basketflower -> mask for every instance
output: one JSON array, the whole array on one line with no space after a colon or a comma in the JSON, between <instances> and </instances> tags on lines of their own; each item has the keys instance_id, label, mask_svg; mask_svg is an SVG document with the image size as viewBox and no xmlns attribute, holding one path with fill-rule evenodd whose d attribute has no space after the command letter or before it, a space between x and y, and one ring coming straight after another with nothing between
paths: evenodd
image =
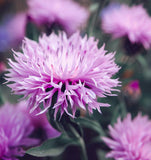
<instances>
[{"instance_id":1,"label":"basketflower","mask_svg":"<svg viewBox=\"0 0 151 160\"><path fill-rule=\"evenodd\" d=\"M0 159L5 160L17 160L17 157L22 156L26 153L25 152L23 149L24 146L24 148L28 147L32 147L33 145L37 145L39 142L39 140L32 138L28 137L32 134L34 128L30 120L27 115L26 115L18 109L13 105L9 104L6 104L0 108Z\"/></svg>"},{"instance_id":2,"label":"basketflower","mask_svg":"<svg viewBox=\"0 0 151 160\"><path fill-rule=\"evenodd\" d=\"M151 160L151 149L150 151L151 145L151 122L148 118L147 116L143 116L140 114L139 114L133 119L132 119L130 114L128 114L126 118L123 121L119 118L117 122L113 127L110 124L109 127L109 134L111 138L104 137L102 138L103 140L108 146L111 150L107 155L108 158L113 158L116 160Z\"/></svg>"},{"instance_id":3,"label":"basketflower","mask_svg":"<svg viewBox=\"0 0 151 160\"><path fill-rule=\"evenodd\" d=\"M87 38L87 36L82 38L78 32L67 38L67 35L62 32L57 35L53 33L49 36L44 35L39 38L39 42L32 41L26 38L23 43L22 49L23 53L14 51L14 57L16 61L9 60L9 64L11 67L8 74L7 73L8 79L7 77L8 82L13 82L8 86L11 87L15 94L24 95L24 97L28 97L28 105L31 112L38 109L40 114L46 111L51 107L55 110L55 118L59 109L61 111L61 115L65 112L69 115L73 117L75 116L75 111L79 108L86 110L88 110L91 114L95 108L100 112L100 106L110 106L107 104L97 102L97 96L102 97L116 95L110 92L118 90L113 87L117 87L119 83L118 79L112 79L112 76L118 72L119 68L114 61L114 57L115 53L110 53L106 54L107 51L104 50L104 45L99 49L97 45L98 41L95 41L94 37Z\"/></svg>"},{"instance_id":4,"label":"basketflower","mask_svg":"<svg viewBox=\"0 0 151 160\"><path fill-rule=\"evenodd\" d=\"M151 18L143 7L142 5L135 5L130 7L124 4L112 3L110 5L103 9L103 10L101 13L101 22L102 20L101 26L104 32L107 33L111 34L113 38L125 37L129 38L127 40L128 45L130 42L135 45L135 51L138 46L140 49L140 45L141 45L146 49L150 48L151 44L151 29L150 31L151 25Z\"/></svg>"},{"instance_id":5,"label":"basketflower","mask_svg":"<svg viewBox=\"0 0 151 160\"><path fill-rule=\"evenodd\" d=\"M71 0L45 0L45 2L44 2L41 0L27 0L29 8L28 15L31 20L32 21L39 26L44 25L50 27L55 24L61 25L60 26L60 28L64 29L68 34L71 34L75 32L80 27L84 26L89 16L89 11L76 2L75 2Z\"/></svg>"}]
</instances>

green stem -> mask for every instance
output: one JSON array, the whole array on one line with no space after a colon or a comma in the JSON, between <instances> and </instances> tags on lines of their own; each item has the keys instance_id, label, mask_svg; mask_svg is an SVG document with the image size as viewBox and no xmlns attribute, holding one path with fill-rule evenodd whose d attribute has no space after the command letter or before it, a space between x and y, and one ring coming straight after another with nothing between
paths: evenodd
<instances>
[{"instance_id":1,"label":"green stem","mask_svg":"<svg viewBox=\"0 0 151 160\"><path fill-rule=\"evenodd\" d=\"M85 144L83 138L78 139L80 140L81 148L82 153L81 156L81 160L88 160L86 149Z\"/></svg>"},{"instance_id":2,"label":"green stem","mask_svg":"<svg viewBox=\"0 0 151 160\"><path fill-rule=\"evenodd\" d=\"M6 100L6 99L3 94L1 87L0 88L0 100L2 104L4 104Z\"/></svg>"},{"instance_id":3,"label":"green stem","mask_svg":"<svg viewBox=\"0 0 151 160\"><path fill-rule=\"evenodd\" d=\"M86 149L85 144L83 139L78 133L72 125L69 125L70 129L74 135L79 141L81 149L81 160L88 160Z\"/></svg>"},{"instance_id":4,"label":"green stem","mask_svg":"<svg viewBox=\"0 0 151 160\"><path fill-rule=\"evenodd\" d=\"M121 110L121 114L123 114L120 116L125 117L127 113L127 108L124 96L122 93L119 97L119 102Z\"/></svg>"},{"instance_id":5,"label":"green stem","mask_svg":"<svg viewBox=\"0 0 151 160\"><path fill-rule=\"evenodd\" d=\"M69 125L70 129L76 138L80 139L80 136L76 130L72 125Z\"/></svg>"},{"instance_id":6,"label":"green stem","mask_svg":"<svg viewBox=\"0 0 151 160\"><path fill-rule=\"evenodd\" d=\"M76 122L77 121L73 122L71 121L69 117L66 117L66 118L62 120L62 121L62 125L66 125L66 127L64 126L66 132L69 137L74 138L75 141L75 138L77 142L78 141L79 146L81 150L81 160L88 160L86 149L85 143L83 138L80 133L76 130L74 122L75 124ZM66 123L64 123L63 122L64 120ZM68 127L67 124L65 124L68 123ZM70 133L67 132L69 131Z\"/></svg>"},{"instance_id":7,"label":"green stem","mask_svg":"<svg viewBox=\"0 0 151 160\"><path fill-rule=\"evenodd\" d=\"M89 36L93 36L94 32L94 31L96 24L100 11L104 6L107 1L108 0L101 0L104 2L99 2L98 7L95 13L91 23L90 26L91 26L89 30Z\"/></svg>"}]
</instances>

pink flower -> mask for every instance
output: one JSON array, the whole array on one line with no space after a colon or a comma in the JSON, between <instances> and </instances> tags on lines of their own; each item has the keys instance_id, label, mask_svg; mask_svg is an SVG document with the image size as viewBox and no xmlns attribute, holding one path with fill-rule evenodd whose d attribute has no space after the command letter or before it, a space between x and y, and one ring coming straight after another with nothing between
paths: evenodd
<instances>
[{"instance_id":1,"label":"pink flower","mask_svg":"<svg viewBox=\"0 0 151 160\"><path fill-rule=\"evenodd\" d=\"M138 80L134 80L130 82L129 85L132 89L136 91L136 90L140 89L139 85L139 81Z\"/></svg>"},{"instance_id":2,"label":"pink flower","mask_svg":"<svg viewBox=\"0 0 151 160\"><path fill-rule=\"evenodd\" d=\"M28 0L29 11L28 12L29 18L38 25L42 25L44 24L50 26L55 23L58 24L63 27L63 28L68 34L72 34L74 32L81 26L85 24L88 18L89 14L87 10L79 5L79 4L71 0L45 0L45 2L44 2L40 0Z\"/></svg>"},{"instance_id":3,"label":"pink flower","mask_svg":"<svg viewBox=\"0 0 151 160\"><path fill-rule=\"evenodd\" d=\"M115 127L109 126L109 133L111 137L112 138L109 138L103 137L103 141L111 148L111 150L107 155L107 157L111 157L116 159L117 160L121 160L119 159L126 160L151 160L151 149L150 151L151 145L151 122L148 118L147 116L141 116L140 114L135 118L132 121L130 114L128 114L126 118L123 121L119 118L117 122L114 126Z\"/></svg>"},{"instance_id":4,"label":"pink flower","mask_svg":"<svg viewBox=\"0 0 151 160\"><path fill-rule=\"evenodd\" d=\"M138 80L132 80L134 81L130 81L127 85L123 87L123 91L125 96L129 98L127 99L130 100L130 99L134 101L139 99L141 95L141 91L140 87L139 82Z\"/></svg>"},{"instance_id":5,"label":"pink flower","mask_svg":"<svg viewBox=\"0 0 151 160\"><path fill-rule=\"evenodd\" d=\"M12 16L5 17L5 19L3 21L2 25L0 25L0 51L3 52L15 47L18 47L19 44L23 39L25 35L26 19L26 14L24 13L20 13L14 16L10 15Z\"/></svg>"},{"instance_id":6,"label":"pink flower","mask_svg":"<svg viewBox=\"0 0 151 160\"><path fill-rule=\"evenodd\" d=\"M150 31L151 25L151 19L145 10L142 6L143 5L134 6L130 7L124 4L120 5L121 4L115 4L113 3L103 10L102 15L101 13L102 24L102 28L106 34L107 33L112 34L113 38L117 38L125 36L127 36L131 43L140 43L147 49L150 47L151 43L151 29Z\"/></svg>"},{"instance_id":7,"label":"pink flower","mask_svg":"<svg viewBox=\"0 0 151 160\"><path fill-rule=\"evenodd\" d=\"M33 127L30 120L24 113L19 110L14 106L9 104L7 104L1 107L0 110L0 159L6 160L10 159L12 160L16 160L15 156L16 157L24 155L23 147L27 147L32 146L38 143L38 140L31 138L29 138L34 128Z\"/></svg>"},{"instance_id":8,"label":"pink flower","mask_svg":"<svg viewBox=\"0 0 151 160\"><path fill-rule=\"evenodd\" d=\"M13 83L9 85L16 94L23 95L28 98L29 106L31 112L39 108L39 113L44 113L51 105L51 108L55 109L55 117L59 109L61 111L61 115L65 112L70 115L74 117L77 108L87 109L91 114L93 109L97 109L100 113L100 106L109 106L108 104L98 103L97 100L97 96L101 97L105 97L107 95L113 96L112 91L117 91L112 87L117 87L120 82L116 79L112 79L112 77L117 71L118 73L119 68L114 62L114 53L105 54L104 46L98 49L97 44L93 37L89 38L88 39L86 35L83 39L78 33L73 34L69 39L65 33L60 33L58 36L53 33L49 36L44 35L40 37L38 43L34 41L30 40L26 38L23 44L23 54L19 52L14 52L14 55L16 62L10 61L9 63L12 68L13 69L9 69L8 77L8 81ZM38 106L43 102L43 109ZM86 108L86 103L88 105Z\"/></svg>"}]
</instances>

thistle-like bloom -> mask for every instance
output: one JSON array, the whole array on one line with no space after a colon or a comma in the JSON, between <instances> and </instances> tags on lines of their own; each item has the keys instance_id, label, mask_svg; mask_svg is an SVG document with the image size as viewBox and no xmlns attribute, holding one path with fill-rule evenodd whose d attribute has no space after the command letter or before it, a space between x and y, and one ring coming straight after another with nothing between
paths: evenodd
<instances>
[{"instance_id":1,"label":"thistle-like bloom","mask_svg":"<svg viewBox=\"0 0 151 160\"><path fill-rule=\"evenodd\" d=\"M40 113L45 112L51 105L51 108L55 109L55 116L59 109L61 110L61 115L65 112L70 115L74 117L77 108L87 109L91 114L93 109L97 109L100 113L100 106L110 106L107 104L97 103L97 96L102 97L108 95L112 96L111 91L117 91L112 87L117 87L119 83L118 79L112 79L112 77L117 71L118 73L119 68L114 61L114 57L115 53L108 53L107 55L105 49L104 51L104 46L98 49L97 44L93 37L89 38L88 39L86 35L83 39L78 32L78 33L73 34L69 39L65 33L60 33L58 36L53 33L49 36L44 35L40 37L38 43L29 39L25 39L22 49L23 49L23 54L19 52L14 52L16 63L10 60L9 64L13 68L9 69L8 77L8 81L13 83L9 85L16 94L23 95L30 98L28 99L30 111L33 112L37 108L41 109ZM43 108L38 106L43 102ZM72 113L68 111L72 111Z\"/></svg>"},{"instance_id":2,"label":"thistle-like bloom","mask_svg":"<svg viewBox=\"0 0 151 160\"><path fill-rule=\"evenodd\" d=\"M24 113L19 110L14 106L9 104L7 104L0 108L0 159L5 160L16 160L16 157L25 155L24 154L23 147L27 147L32 146L38 143L39 141L35 139L29 137L33 130L34 129L29 118Z\"/></svg>"},{"instance_id":3,"label":"thistle-like bloom","mask_svg":"<svg viewBox=\"0 0 151 160\"><path fill-rule=\"evenodd\" d=\"M68 34L70 34L74 33L77 29L85 24L89 16L89 12L83 7L81 6L77 3L71 0L45 0L45 2L44 2L40 0L28 0L28 4L29 8L28 14L30 19L39 26L42 25L46 25L50 27L51 25L56 24L60 25Z\"/></svg>"},{"instance_id":4,"label":"thistle-like bloom","mask_svg":"<svg viewBox=\"0 0 151 160\"><path fill-rule=\"evenodd\" d=\"M103 139L105 143L109 146L111 150L107 155L107 157L111 157L116 159L117 160L151 160L151 149L150 151L151 145L151 122L148 118L147 116L141 116L141 114L138 114L138 116L132 120L130 114L128 114L126 118L123 121L119 118L117 122L114 126L115 127L109 126L109 133L111 137L112 138L108 138L104 137Z\"/></svg>"},{"instance_id":5,"label":"thistle-like bloom","mask_svg":"<svg viewBox=\"0 0 151 160\"><path fill-rule=\"evenodd\" d=\"M101 14L102 26L102 28L106 34L107 33L112 34L113 38L117 38L125 36L126 37L128 37L129 41L134 44L136 43L141 44L147 49L151 46L151 29L150 31L151 25L151 19L144 8L141 5L135 6L130 7L124 4L120 5L121 4L114 4L114 3L105 8Z\"/></svg>"}]
</instances>

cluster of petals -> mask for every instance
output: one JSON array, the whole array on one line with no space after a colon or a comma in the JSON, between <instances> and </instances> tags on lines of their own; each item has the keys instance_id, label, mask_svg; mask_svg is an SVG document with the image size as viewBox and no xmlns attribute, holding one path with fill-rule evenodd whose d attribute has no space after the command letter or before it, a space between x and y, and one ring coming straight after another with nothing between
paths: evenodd
<instances>
[{"instance_id":1,"label":"cluster of petals","mask_svg":"<svg viewBox=\"0 0 151 160\"><path fill-rule=\"evenodd\" d=\"M26 14L24 13L18 13L18 14L14 16L15 15L7 15L7 16L3 18L2 24L0 26L0 51L3 52L8 50L12 48L13 46L13 48L18 47L18 46L23 39L25 35L26 21Z\"/></svg>"},{"instance_id":2,"label":"cluster of petals","mask_svg":"<svg viewBox=\"0 0 151 160\"><path fill-rule=\"evenodd\" d=\"M143 116L140 114L139 114L132 120L131 116L129 113L126 118L123 121L119 118L117 122L114 126L115 127L109 126L109 133L111 137L112 138L103 137L103 141L109 146L111 150L107 155L107 157L113 158L117 160L121 160L119 159L126 160L151 160L151 149L150 151L151 145L151 122L148 118L147 116Z\"/></svg>"},{"instance_id":3,"label":"cluster of petals","mask_svg":"<svg viewBox=\"0 0 151 160\"><path fill-rule=\"evenodd\" d=\"M68 39L67 36L63 31L57 35L53 33L49 36L44 35L39 38L39 42L32 41L26 38L22 46L23 54L19 52L14 52L14 57L16 62L10 60L9 63L10 67L7 80L14 83L8 85L10 86L15 93L19 95L23 95L28 98L29 106L31 112L37 109L39 113L43 113L50 107L55 109L55 117L59 109L61 111L61 115L65 112L73 117L75 116L76 109L79 108L86 110L88 110L91 114L95 108L100 112L100 106L109 106L108 104L98 103L97 100L97 96L101 97L105 97L107 95L114 96L112 95L116 95L110 92L118 90L113 87L117 87L119 83L118 79L112 79L113 75L118 72L119 68L114 61L114 57L115 53L110 53L106 54L107 51L104 50L104 44L99 50L97 46L98 41L95 41L94 37L87 38L87 36L82 38L78 32L74 34ZM43 103L43 108L39 106Z\"/></svg>"},{"instance_id":4,"label":"cluster of petals","mask_svg":"<svg viewBox=\"0 0 151 160\"><path fill-rule=\"evenodd\" d=\"M101 14L102 26L102 28L106 34L107 33L112 34L113 38L117 38L125 36L129 39L131 43L138 43L142 44L147 50L150 47L151 43L151 29L150 31L151 25L151 19L142 5L138 5L129 7L130 6L124 5L126 4L111 3L110 5L105 8L104 9Z\"/></svg>"},{"instance_id":5,"label":"cluster of petals","mask_svg":"<svg viewBox=\"0 0 151 160\"><path fill-rule=\"evenodd\" d=\"M89 16L89 14L88 10L81 6L77 3L71 0L45 0L45 2L44 2L41 0L28 0L28 4L29 8L28 15L31 20L39 26L44 24L50 26L54 24L58 24L59 25L69 34L74 33L77 29L85 24Z\"/></svg>"},{"instance_id":6,"label":"cluster of petals","mask_svg":"<svg viewBox=\"0 0 151 160\"><path fill-rule=\"evenodd\" d=\"M39 143L37 139L31 138L29 137L33 131L34 128L30 120L27 115L26 115L14 106L9 104L6 104L0 108L0 159L5 160L17 160L17 158L16 157L25 155L24 154L23 146L24 147L30 147Z\"/></svg>"}]
</instances>

